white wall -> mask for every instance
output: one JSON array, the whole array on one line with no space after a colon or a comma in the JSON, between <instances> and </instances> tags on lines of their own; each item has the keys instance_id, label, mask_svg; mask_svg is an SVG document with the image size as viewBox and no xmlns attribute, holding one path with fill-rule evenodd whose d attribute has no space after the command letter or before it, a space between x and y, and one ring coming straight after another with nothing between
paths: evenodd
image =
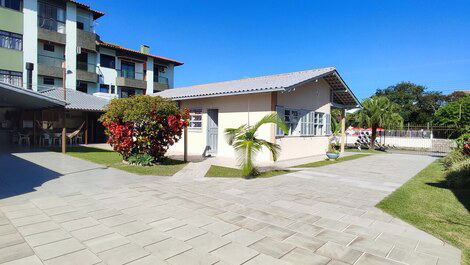
<instances>
[{"instance_id":1,"label":"white wall","mask_svg":"<svg viewBox=\"0 0 470 265\"><path fill-rule=\"evenodd\" d=\"M72 72L67 74L66 83L66 88L72 89L76 89L76 72L77 66L76 68L77 62L77 29L76 25L77 15L77 10L76 5L68 1L66 4L66 49L65 47L66 53L66 66L67 72Z\"/></svg>"},{"instance_id":2,"label":"white wall","mask_svg":"<svg viewBox=\"0 0 470 265\"><path fill-rule=\"evenodd\" d=\"M114 85L115 87L116 78L118 74L116 70L116 69L109 68L103 67L100 66L100 54L104 54L116 57L116 54L114 50L104 48L100 48L100 52L97 55L97 63L98 69L97 73L103 75L99 79L100 84ZM117 62L117 58L116 61L116 68L118 68ZM98 95L102 96L103 92ZM116 90L115 94L117 94L117 87ZM99 83L98 86L99 88Z\"/></svg>"},{"instance_id":3,"label":"white wall","mask_svg":"<svg viewBox=\"0 0 470 265\"><path fill-rule=\"evenodd\" d=\"M38 80L37 72L38 66L37 60L38 48L38 24L37 11L38 7L37 4L37 0L25 0L23 10L24 17L23 26L24 24L23 33L23 82L25 87L27 78L26 71L25 67L28 62L34 64L34 69L32 73L32 86L33 90L37 90Z\"/></svg>"},{"instance_id":4,"label":"white wall","mask_svg":"<svg viewBox=\"0 0 470 265\"><path fill-rule=\"evenodd\" d=\"M146 95L151 95L153 92L153 82L159 80L154 80L154 60L152 57L148 57L146 67L147 70L146 75L147 87L146 91Z\"/></svg>"},{"instance_id":5,"label":"white wall","mask_svg":"<svg viewBox=\"0 0 470 265\"><path fill-rule=\"evenodd\" d=\"M298 87L293 91L286 93L277 93L277 105L287 108L297 109L312 110L325 113L330 113L331 106L330 101L330 96L331 90L329 85L322 79L317 82L311 82ZM327 149L329 141L329 136L309 136L305 137L297 136L287 136L285 137L277 137L276 142L281 146L281 150L279 160L284 160L309 156L324 154Z\"/></svg>"}]
</instances>

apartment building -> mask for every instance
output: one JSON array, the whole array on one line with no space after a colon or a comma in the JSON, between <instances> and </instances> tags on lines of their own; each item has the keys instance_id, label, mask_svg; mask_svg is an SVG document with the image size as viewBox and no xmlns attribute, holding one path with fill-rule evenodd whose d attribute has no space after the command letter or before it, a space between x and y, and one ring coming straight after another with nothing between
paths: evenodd
<instances>
[{"instance_id":1,"label":"apartment building","mask_svg":"<svg viewBox=\"0 0 470 265\"><path fill-rule=\"evenodd\" d=\"M143 94L148 94L173 88L174 67L184 64L174 60L150 54L150 46L142 45L138 51L129 49L113 44L102 41L95 31L96 21L102 17L104 13L92 9L88 6L72 0L0 0L0 81L9 84L40 92L46 90L64 86L63 81L65 73L65 86L69 89L76 90L108 99Z\"/></svg>"}]
</instances>

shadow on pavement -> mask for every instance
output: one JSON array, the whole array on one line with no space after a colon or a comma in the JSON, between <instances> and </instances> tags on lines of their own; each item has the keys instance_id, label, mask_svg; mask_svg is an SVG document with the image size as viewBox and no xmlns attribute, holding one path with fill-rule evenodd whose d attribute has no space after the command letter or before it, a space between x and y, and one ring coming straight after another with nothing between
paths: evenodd
<instances>
[{"instance_id":1,"label":"shadow on pavement","mask_svg":"<svg viewBox=\"0 0 470 265\"><path fill-rule=\"evenodd\" d=\"M60 177L62 174L43 167L18 157L6 152L0 152L0 199L23 194L35 191L35 188L52 179Z\"/></svg>"}]
</instances>

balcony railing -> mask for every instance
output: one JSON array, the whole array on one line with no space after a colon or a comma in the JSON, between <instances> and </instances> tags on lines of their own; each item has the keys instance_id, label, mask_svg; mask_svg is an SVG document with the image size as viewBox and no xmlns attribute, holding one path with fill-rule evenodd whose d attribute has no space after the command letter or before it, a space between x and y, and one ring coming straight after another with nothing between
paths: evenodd
<instances>
[{"instance_id":1,"label":"balcony railing","mask_svg":"<svg viewBox=\"0 0 470 265\"><path fill-rule=\"evenodd\" d=\"M155 77L154 75L154 82L156 82L162 84L168 85L169 83L168 78L166 77L159 76Z\"/></svg>"},{"instance_id":2,"label":"balcony railing","mask_svg":"<svg viewBox=\"0 0 470 265\"><path fill-rule=\"evenodd\" d=\"M96 64L92 63L83 62L77 61L77 69L89 72L96 73Z\"/></svg>"},{"instance_id":3,"label":"balcony railing","mask_svg":"<svg viewBox=\"0 0 470 265\"><path fill-rule=\"evenodd\" d=\"M64 59L63 58L59 58L45 55L38 55L38 64L41 64L55 67L62 68L62 63L63 65Z\"/></svg>"},{"instance_id":4,"label":"balcony railing","mask_svg":"<svg viewBox=\"0 0 470 265\"><path fill-rule=\"evenodd\" d=\"M51 18L48 18L38 17L38 27L53 31L65 34L65 23L63 22L58 21Z\"/></svg>"},{"instance_id":5,"label":"balcony railing","mask_svg":"<svg viewBox=\"0 0 470 265\"><path fill-rule=\"evenodd\" d=\"M130 70L117 70L118 72L118 76L121 77L132 79L140 80L144 80L144 74L142 72L138 72Z\"/></svg>"}]
</instances>

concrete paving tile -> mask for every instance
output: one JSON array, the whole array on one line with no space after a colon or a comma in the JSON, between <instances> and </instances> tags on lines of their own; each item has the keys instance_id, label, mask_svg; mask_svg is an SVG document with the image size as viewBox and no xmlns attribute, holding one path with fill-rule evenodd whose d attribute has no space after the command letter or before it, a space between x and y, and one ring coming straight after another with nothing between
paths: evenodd
<instances>
[{"instance_id":1,"label":"concrete paving tile","mask_svg":"<svg viewBox=\"0 0 470 265\"><path fill-rule=\"evenodd\" d=\"M358 236L332 230L325 229L325 230L316 235L315 238L316 238L323 241L331 241L345 246Z\"/></svg>"},{"instance_id":2,"label":"concrete paving tile","mask_svg":"<svg viewBox=\"0 0 470 265\"><path fill-rule=\"evenodd\" d=\"M349 264L336 260L332 260L326 265L347 265Z\"/></svg>"},{"instance_id":3,"label":"concrete paving tile","mask_svg":"<svg viewBox=\"0 0 470 265\"><path fill-rule=\"evenodd\" d=\"M302 223L312 224L319 220L322 217L304 213L296 213L295 215L289 216L289 218L298 222L304 222Z\"/></svg>"},{"instance_id":4,"label":"concrete paving tile","mask_svg":"<svg viewBox=\"0 0 470 265\"><path fill-rule=\"evenodd\" d=\"M360 226L367 227L373 223L374 221L375 220L356 216L348 215L344 215L346 216L342 217L339 221L350 224L358 225Z\"/></svg>"},{"instance_id":5,"label":"concrete paving tile","mask_svg":"<svg viewBox=\"0 0 470 265\"><path fill-rule=\"evenodd\" d=\"M209 232L207 233L202 235L191 239L185 242L190 245L194 248L200 250L204 252L210 252L227 244L231 241L227 239L213 234Z\"/></svg>"},{"instance_id":6,"label":"concrete paving tile","mask_svg":"<svg viewBox=\"0 0 470 265\"><path fill-rule=\"evenodd\" d=\"M214 256L216 256L222 260L227 262L231 264L241 264L249 260L259 254L258 252L250 248L239 245L235 243L231 243L226 245L211 252Z\"/></svg>"},{"instance_id":7,"label":"concrete paving tile","mask_svg":"<svg viewBox=\"0 0 470 265\"><path fill-rule=\"evenodd\" d=\"M45 221L47 222L43 222L24 226L18 228L18 231L24 236L32 235L35 234L49 231L58 229L60 228L55 222L49 221Z\"/></svg>"},{"instance_id":8,"label":"concrete paving tile","mask_svg":"<svg viewBox=\"0 0 470 265\"><path fill-rule=\"evenodd\" d=\"M71 238L71 235L65 231L61 229L55 229L57 230L53 230L28 236L25 237L25 239L28 243L30 246L34 247L66 239Z\"/></svg>"},{"instance_id":9,"label":"concrete paving tile","mask_svg":"<svg viewBox=\"0 0 470 265\"><path fill-rule=\"evenodd\" d=\"M179 227L165 232L169 235L180 240L185 241L190 239L201 235L208 232L204 230L191 225L187 225L180 227Z\"/></svg>"},{"instance_id":10,"label":"concrete paving tile","mask_svg":"<svg viewBox=\"0 0 470 265\"><path fill-rule=\"evenodd\" d=\"M21 243L25 242L24 241L23 237L18 233L11 233L13 234L9 234L0 236L0 249Z\"/></svg>"},{"instance_id":11,"label":"concrete paving tile","mask_svg":"<svg viewBox=\"0 0 470 265\"><path fill-rule=\"evenodd\" d=\"M224 236L222 238L226 238L243 246L248 246L265 237L265 236L259 234L243 228L240 229L235 231Z\"/></svg>"},{"instance_id":12,"label":"concrete paving tile","mask_svg":"<svg viewBox=\"0 0 470 265\"><path fill-rule=\"evenodd\" d=\"M415 265L436 265L438 261L438 257L432 256L418 252L412 251L395 246L392 250L387 257L389 259L393 259L392 260Z\"/></svg>"},{"instance_id":13,"label":"concrete paving tile","mask_svg":"<svg viewBox=\"0 0 470 265\"><path fill-rule=\"evenodd\" d=\"M68 231L73 231L98 225L101 223L99 222L94 219L90 217L86 217L86 218L79 219L61 223L61 226Z\"/></svg>"},{"instance_id":14,"label":"concrete paving tile","mask_svg":"<svg viewBox=\"0 0 470 265\"><path fill-rule=\"evenodd\" d=\"M18 232L17 231L14 226L10 224L5 224L7 225L1 225L0 228L0 236L2 235L6 235L14 233Z\"/></svg>"},{"instance_id":15,"label":"concrete paving tile","mask_svg":"<svg viewBox=\"0 0 470 265\"><path fill-rule=\"evenodd\" d=\"M294 231L286 229L272 225L269 225L265 227L257 231L257 232L261 234L277 240L281 241L287 238L295 233Z\"/></svg>"},{"instance_id":16,"label":"concrete paving tile","mask_svg":"<svg viewBox=\"0 0 470 265\"><path fill-rule=\"evenodd\" d=\"M12 261L20 259L34 255L34 253L27 243L21 243L19 244L18 244L6 247L0 249L0 263L3 263Z\"/></svg>"},{"instance_id":17,"label":"concrete paving tile","mask_svg":"<svg viewBox=\"0 0 470 265\"><path fill-rule=\"evenodd\" d=\"M194 215L187 218L182 219L182 221L197 227L202 227L215 222L218 221L214 218L210 217L197 214L199 215Z\"/></svg>"},{"instance_id":18,"label":"concrete paving tile","mask_svg":"<svg viewBox=\"0 0 470 265\"><path fill-rule=\"evenodd\" d=\"M69 205L65 205L67 206L61 206L48 209L43 210L43 212L50 216L62 214L76 211L78 210L74 208Z\"/></svg>"},{"instance_id":19,"label":"concrete paving tile","mask_svg":"<svg viewBox=\"0 0 470 265\"><path fill-rule=\"evenodd\" d=\"M315 222L314 225L329 229L341 231L345 229L350 224L339 221L326 218L322 218ZM344 218L345 217L341 218L344 219Z\"/></svg>"},{"instance_id":20,"label":"concrete paving tile","mask_svg":"<svg viewBox=\"0 0 470 265\"><path fill-rule=\"evenodd\" d=\"M325 244L325 241L322 241L317 239L312 236L307 236L303 234L297 233L285 239L283 242L288 243L289 243L298 247L304 248L309 250L314 251L321 247L321 246Z\"/></svg>"},{"instance_id":21,"label":"concrete paving tile","mask_svg":"<svg viewBox=\"0 0 470 265\"><path fill-rule=\"evenodd\" d=\"M314 253L316 253L325 257L330 257L328 258L334 259L350 264L354 264L354 263L362 254L362 252L353 249L349 247L347 247L331 242L327 242Z\"/></svg>"},{"instance_id":22,"label":"concrete paving tile","mask_svg":"<svg viewBox=\"0 0 470 265\"><path fill-rule=\"evenodd\" d=\"M41 209L48 209L62 206L66 206L68 205L67 202L60 198L56 197L45 197L47 198L42 198L32 199L31 202L37 206L35 207L37 207Z\"/></svg>"},{"instance_id":23,"label":"concrete paving tile","mask_svg":"<svg viewBox=\"0 0 470 265\"><path fill-rule=\"evenodd\" d=\"M38 223L50 220L50 217L44 214L38 214L40 215L36 215L24 217L21 218L11 219L11 223L17 227L18 227L26 225Z\"/></svg>"},{"instance_id":24,"label":"concrete paving tile","mask_svg":"<svg viewBox=\"0 0 470 265\"><path fill-rule=\"evenodd\" d=\"M59 223L66 222L70 221L85 218L89 216L85 213L80 211L74 211L72 212L68 212L61 214L51 216L51 219Z\"/></svg>"},{"instance_id":25,"label":"concrete paving tile","mask_svg":"<svg viewBox=\"0 0 470 265\"><path fill-rule=\"evenodd\" d=\"M115 232L106 226L100 224L95 226L85 228L74 231L70 233L76 238L81 241L86 241L95 238L114 233Z\"/></svg>"},{"instance_id":26,"label":"concrete paving tile","mask_svg":"<svg viewBox=\"0 0 470 265\"><path fill-rule=\"evenodd\" d=\"M281 257L296 247L292 245L284 242L280 242L272 239L270 238L264 238L260 240L249 246L251 248L261 253L271 256L275 258L279 258Z\"/></svg>"},{"instance_id":27,"label":"concrete paving tile","mask_svg":"<svg viewBox=\"0 0 470 265\"><path fill-rule=\"evenodd\" d=\"M153 255L149 255L144 257L143 257L131 262L126 264L127 265L168 265L168 263L160 259Z\"/></svg>"},{"instance_id":28,"label":"concrete paving tile","mask_svg":"<svg viewBox=\"0 0 470 265\"><path fill-rule=\"evenodd\" d=\"M223 222L218 221L203 227L201 228L212 233L219 236L222 236L237 230L241 228L235 225Z\"/></svg>"},{"instance_id":29,"label":"concrete paving tile","mask_svg":"<svg viewBox=\"0 0 470 265\"><path fill-rule=\"evenodd\" d=\"M164 219L155 222L149 223L149 225L158 229L159 230L164 232L170 230L186 225L186 223L175 218L171 217Z\"/></svg>"},{"instance_id":30,"label":"concrete paving tile","mask_svg":"<svg viewBox=\"0 0 470 265\"><path fill-rule=\"evenodd\" d=\"M327 264L330 260L331 259L320 255L319 255L307 250L299 248L296 248L291 251L283 256L283 257L280 259L297 265L323 265Z\"/></svg>"},{"instance_id":31,"label":"concrete paving tile","mask_svg":"<svg viewBox=\"0 0 470 265\"><path fill-rule=\"evenodd\" d=\"M99 253L110 249L130 243L130 240L123 236L116 233L112 233L114 234L111 234L96 238L83 242L87 247L95 253Z\"/></svg>"},{"instance_id":32,"label":"concrete paving tile","mask_svg":"<svg viewBox=\"0 0 470 265\"><path fill-rule=\"evenodd\" d=\"M128 236L133 234L152 229L152 227L148 225L141 221L136 221L128 223L112 227L112 231L113 230L124 236Z\"/></svg>"},{"instance_id":33,"label":"concrete paving tile","mask_svg":"<svg viewBox=\"0 0 470 265\"><path fill-rule=\"evenodd\" d=\"M192 249L177 255L166 260L169 264L176 265L212 265L218 262L220 259L211 254L193 249Z\"/></svg>"},{"instance_id":34,"label":"concrete paving tile","mask_svg":"<svg viewBox=\"0 0 470 265\"><path fill-rule=\"evenodd\" d=\"M20 218L28 216L37 215L42 213L42 211L35 207L34 208L28 209L19 210L17 211L5 212L5 216L6 216L11 219Z\"/></svg>"},{"instance_id":35,"label":"concrete paving tile","mask_svg":"<svg viewBox=\"0 0 470 265\"><path fill-rule=\"evenodd\" d=\"M382 232L381 232L377 230L360 226L356 225L350 225L350 226L346 228L343 232L350 234L359 236L365 238L373 240L377 238Z\"/></svg>"},{"instance_id":36,"label":"concrete paving tile","mask_svg":"<svg viewBox=\"0 0 470 265\"><path fill-rule=\"evenodd\" d=\"M221 214L215 216L215 218L217 218L223 221L230 223L235 223L242 220L246 218L246 217L235 213L229 212L225 212Z\"/></svg>"},{"instance_id":37,"label":"concrete paving tile","mask_svg":"<svg viewBox=\"0 0 470 265\"><path fill-rule=\"evenodd\" d=\"M102 252L97 255L105 262L110 265L119 265L128 263L137 260L146 256L150 255L150 253L139 246L131 243L124 245Z\"/></svg>"},{"instance_id":38,"label":"concrete paving tile","mask_svg":"<svg viewBox=\"0 0 470 265\"><path fill-rule=\"evenodd\" d=\"M242 265L268 265L266 264L273 265L292 265L292 263L291 263L277 259L267 255L261 253L255 257L251 259Z\"/></svg>"},{"instance_id":39,"label":"concrete paving tile","mask_svg":"<svg viewBox=\"0 0 470 265\"><path fill-rule=\"evenodd\" d=\"M447 246L442 246L434 244L423 242L419 242L415 251L430 255L437 256L441 258L453 259L460 258L461 254L460 250L452 246L446 245Z\"/></svg>"},{"instance_id":40,"label":"concrete paving tile","mask_svg":"<svg viewBox=\"0 0 470 265\"><path fill-rule=\"evenodd\" d=\"M170 238L170 236L159 230L154 228L149 230L144 231L127 236L128 239L133 242L143 247L162 241L166 239Z\"/></svg>"},{"instance_id":41,"label":"concrete paving tile","mask_svg":"<svg viewBox=\"0 0 470 265\"><path fill-rule=\"evenodd\" d=\"M89 213L88 214L89 216L98 220L110 217L116 216L122 214L120 211L113 209L107 209L100 210Z\"/></svg>"},{"instance_id":42,"label":"concrete paving tile","mask_svg":"<svg viewBox=\"0 0 470 265\"><path fill-rule=\"evenodd\" d=\"M392 244L402 249L409 249L407 250L412 251L417 248L418 241L417 239L406 237L395 235L390 234L386 233L382 233L380 236L375 239L375 241L380 242L382 242Z\"/></svg>"},{"instance_id":43,"label":"concrete paving tile","mask_svg":"<svg viewBox=\"0 0 470 265\"><path fill-rule=\"evenodd\" d=\"M35 255L34 255L14 260L4 263L1 264L3 265L43 265L42 261Z\"/></svg>"},{"instance_id":44,"label":"concrete paving tile","mask_svg":"<svg viewBox=\"0 0 470 265\"><path fill-rule=\"evenodd\" d=\"M381 257L386 257L392 248L393 244L382 242L375 241L364 238L358 237L349 245L352 248Z\"/></svg>"},{"instance_id":45,"label":"concrete paving tile","mask_svg":"<svg viewBox=\"0 0 470 265\"><path fill-rule=\"evenodd\" d=\"M310 236L312 236L316 235L325 229L321 227L320 226L308 224L300 222L296 222L292 224L286 227L286 228L296 232Z\"/></svg>"},{"instance_id":46,"label":"concrete paving tile","mask_svg":"<svg viewBox=\"0 0 470 265\"><path fill-rule=\"evenodd\" d=\"M37 206L30 202L26 202L28 203L13 204L13 205L4 206L0 207L0 210L4 212L7 217L12 218L14 217L10 217L9 214L11 212L21 211L25 210L28 211L28 210L36 208L36 207Z\"/></svg>"},{"instance_id":47,"label":"concrete paving tile","mask_svg":"<svg viewBox=\"0 0 470 265\"><path fill-rule=\"evenodd\" d=\"M101 219L99 221L104 224L110 227L121 225L127 223L132 222L137 220L135 217L123 214L119 215L118 215Z\"/></svg>"},{"instance_id":48,"label":"concrete paving tile","mask_svg":"<svg viewBox=\"0 0 470 265\"><path fill-rule=\"evenodd\" d=\"M85 249L85 246L75 239L71 238L47 244L34 247L34 250L39 257L43 260L51 259L56 257L74 252Z\"/></svg>"},{"instance_id":49,"label":"concrete paving tile","mask_svg":"<svg viewBox=\"0 0 470 265\"><path fill-rule=\"evenodd\" d=\"M190 250L192 246L182 241L172 238L170 238L165 240L146 246L145 249L149 251L154 255L164 260L177 255L183 252Z\"/></svg>"},{"instance_id":50,"label":"concrete paving tile","mask_svg":"<svg viewBox=\"0 0 470 265\"><path fill-rule=\"evenodd\" d=\"M45 261L45 265L79 265L77 264L84 265L93 265L103 261L90 251L86 249L68 254L61 256Z\"/></svg>"},{"instance_id":51,"label":"concrete paving tile","mask_svg":"<svg viewBox=\"0 0 470 265\"><path fill-rule=\"evenodd\" d=\"M388 259L381 257L375 256L371 254L365 253L365 254L361 256L357 262L356 261L355 265L403 265L403 263L401 263Z\"/></svg>"},{"instance_id":52,"label":"concrete paving tile","mask_svg":"<svg viewBox=\"0 0 470 265\"><path fill-rule=\"evenodd\" d=\"M269 225L269 224L262 222L256 220L251 218L248 218L244 219L235 223L236 225L247 229L253 231L257 231Z\"/></svg>"},{"instance_id":53,"label":"concrete paving tile","mask_svg":"<svg viewBox=\"0 0 470 265\"><path fill-rule=\"evenodd\" d=\"M172 217L169 212L154 211L151 207L149 212L148 212L135 215L137 219L138 219L148 224L154 222L158 221Z\"/></svg>"},{"instance_id":54,"label":"concrete paving tile","mask_svg":"<svg viewBox=\"0 0 470 265\"><path fill-rule=\"evenodd\" d=\"M224 212L223 210L218 209L211 207L205 207L195 210L201 214L203 214L209 216L215 216Z\"/></svg>"}]
</instances>

